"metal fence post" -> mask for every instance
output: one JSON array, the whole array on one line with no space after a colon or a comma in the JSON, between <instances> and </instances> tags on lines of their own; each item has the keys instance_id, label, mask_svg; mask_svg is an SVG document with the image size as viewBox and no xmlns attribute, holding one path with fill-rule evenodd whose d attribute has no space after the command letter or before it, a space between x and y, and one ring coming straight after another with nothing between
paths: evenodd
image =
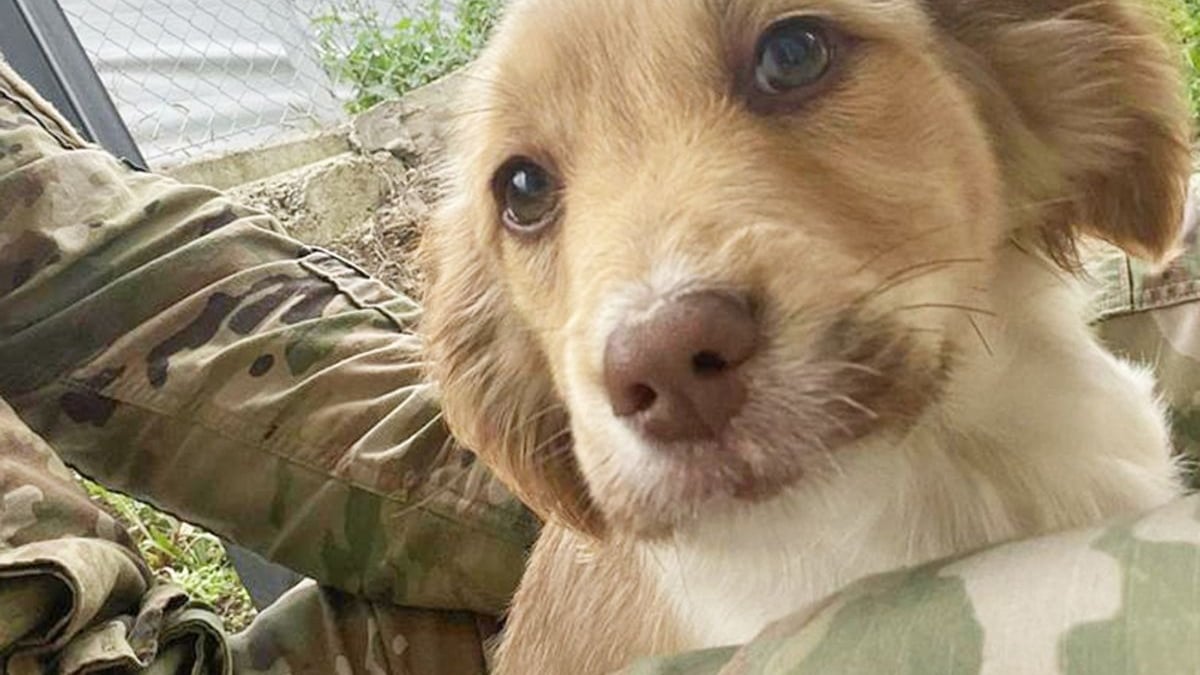
<instances>
[{"instance_id":1,"label":"metal fence post","mask_svg":"<svg viewBox=\"0 0 1200 675\"><path fill-rule=\"evenodd\" d=\"M76 126L85 137L140 168L146 168L146 163L136 143L128 130L57 0L0 0L0 49L12 66Z\"/></svg>"}]
</instances>

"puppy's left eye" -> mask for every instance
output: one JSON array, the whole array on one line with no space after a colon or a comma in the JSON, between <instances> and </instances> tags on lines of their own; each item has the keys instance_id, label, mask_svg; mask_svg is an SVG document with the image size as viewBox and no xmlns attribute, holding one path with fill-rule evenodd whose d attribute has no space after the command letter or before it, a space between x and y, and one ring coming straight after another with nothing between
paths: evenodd
<instances>
[{"instance_id":1,"label":"puppy's left eye","mask_svg":"<svg viewBox=\"0 0 1200 675\"><path fill-rule=\"evenodd\" d=\"M756 86L764 94L779 95L815 84L828 72L833 62L834 50L827 33L816 19L805 17L796 17L782 20L770 27L760 40L758 45L755 75Z\"/></svg>"},{"instance_id":2,"label":"puppy's left eye","mask_svg":"<svg viewBox=\"0 0 1200 675\"><path fill-rule=\"evenodd\" d=\"M540 165L526 158L515 158L506 163L496 174L494 188L502 210L502 217L506 227L518 233L529 234L538 231L553 221L559 202L559 187L552 175Z\"/></svg>"}]
</instances>

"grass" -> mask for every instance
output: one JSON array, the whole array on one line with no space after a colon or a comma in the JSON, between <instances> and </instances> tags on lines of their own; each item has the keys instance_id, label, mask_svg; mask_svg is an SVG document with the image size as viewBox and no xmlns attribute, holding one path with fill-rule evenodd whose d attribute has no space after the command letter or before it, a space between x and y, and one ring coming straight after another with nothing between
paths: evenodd
<instances>
[{"instance_id":1,"label":"grass","mask_svg":"<svg viewBox=\"0 0 1200 675\"><path fill-rule=\"evenodd\" d=\"M92 499L102 505L127 529L150 568L160 580L177 584L185 589L192 598L212 606L231 632L237 632L249 625L256 613L250 598L229 561L220 540L213 535L130 498L110 491L90 481L83 482Z\"/></svg>"},{"instance_id":2,"label":"grass","mask_svg":"<svg viewBox=\"0 0 1200 675\"><path fill-rule=\"evenodd\" d=\"M1179 41L1187 70L1188 82L1188 93L1194 120L1200 120L1200 0L1156 0L1165 14Z\"/></svg>"},{"instance_id":3,"label":"grass","mask_svg":"<svg viewBox=\"0 0 1200 675\"><path fill-rule=\"evenodd\" d=\"M352 87L352 98L344 105L349 113L359 113L382 101L396 97L439 78L468 63L479 51L496 21L501 4L500 0L459 0L452 12L447 12L440 0L424 0L405 18L390 24L385 23L374 9L363 6L360 0L343 0L331 10L313 20L318 38L318 52L325 67L336 80Z\"/></svg>"}]
</instances>

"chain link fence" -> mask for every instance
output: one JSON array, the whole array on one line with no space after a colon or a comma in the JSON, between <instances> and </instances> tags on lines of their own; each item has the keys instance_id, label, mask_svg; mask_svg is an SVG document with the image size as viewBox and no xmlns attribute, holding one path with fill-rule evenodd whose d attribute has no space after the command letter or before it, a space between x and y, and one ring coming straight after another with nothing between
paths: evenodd
<instances>
[{"instance_id":1,"label":"chain link fence","mask_svg":"<svg viewBox=\"0 0 1200 675\"><path fill-rule=\"evenodd\" d=\"M346 120L347 115L426 82L469 60L480 46L501 0L68 0L59 1L150 166L161 169L196 158L260 146L289 135L311 132Z\"/></svg>"}]
</instances>

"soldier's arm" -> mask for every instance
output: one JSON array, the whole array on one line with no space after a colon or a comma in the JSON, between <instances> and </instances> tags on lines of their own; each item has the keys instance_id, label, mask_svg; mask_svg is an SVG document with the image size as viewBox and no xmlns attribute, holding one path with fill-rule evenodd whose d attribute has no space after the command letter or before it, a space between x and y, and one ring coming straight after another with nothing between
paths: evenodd
<instances>
[{"instance_id":1,"label":"soldier's arm","mask_svg":"<svg viewBox=\"0 0 1200 675\"><path fill-rule=\"evenodd\" d=\"M1045 675L1125 675L1133 673L1200 673L1200 528L1200 497L1191 497L1147 515L1099 527L1008 544L958 559L884 575L854 584L823 605L775 624L747 646L644 662L626 671L623 675L776 675L856 675L868 672L895 675L1018 673Z\"/></svg>"},{"instance_id":2,"label":"soldier's arm","mask_svg":"<svg viewBox=\"0 0 1200 675\"><path fill-rule=\"evenodd\" d=\"M273 219L234 203L215 191L132 171L107 154L88 146L4 66L0 64L0 394L71 466L107 485L150 501L316 579L348 592L400 605L496 613L502 609L520 571L535 526L521 507L448 439L432 392L421 382L416 338L409 333L418 307L339 259L285 237Z\"/></svg>"}]
</instances>

